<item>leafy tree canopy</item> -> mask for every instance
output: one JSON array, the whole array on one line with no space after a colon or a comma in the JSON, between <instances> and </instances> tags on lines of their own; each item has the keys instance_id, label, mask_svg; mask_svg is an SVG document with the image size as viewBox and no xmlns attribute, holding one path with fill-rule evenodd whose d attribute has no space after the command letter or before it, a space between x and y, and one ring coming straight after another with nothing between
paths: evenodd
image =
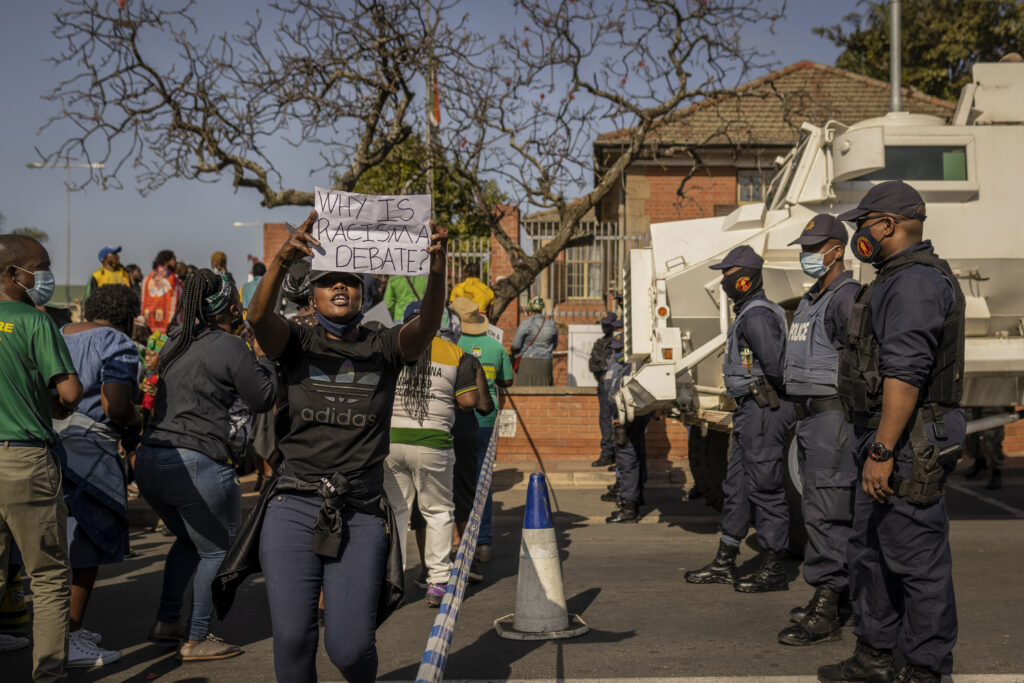
<instances>
[{"instance_id":1,"label":"leafy tree canopy","mask_svg":"<svg viewBox=\"0 0 1024 683\"><path fill-rule=\"evenodd\" d=\"M438 151L435 155L434 186L433 192L435 217L438 222L448 226L456 236L490 236L491 220L481 213L481 204L475 201L472 190L466 179L455 172L451 161ZM383 163L367 170L360 178L353 191L368 194L428 194L427 146L419 135L412 135L401 144L392 150ZM507 203L508 199L492 179L483 183L488 205L492 206Z\"/></svg>"},{"instance_id":2,"label":"leafy tree canopy","mask_svg":"<svg viewBox=\"0 0 1024 683\"><path fill-rule=\"evenodd\" d=\"M997 61L1005 54L1024 51L1024 0L903 0L901 4L902 82L932 95L951 100L957 99L962 87L971 80L970 70L973 64L980 61ZM889 81L890 30L889 1L880 0L859 0L865 11L852 13L844 17L842 24L813 28L815 34L826 38L843 50L836 62L837 67L884 81Z\"/></svg>"}]
</instances>

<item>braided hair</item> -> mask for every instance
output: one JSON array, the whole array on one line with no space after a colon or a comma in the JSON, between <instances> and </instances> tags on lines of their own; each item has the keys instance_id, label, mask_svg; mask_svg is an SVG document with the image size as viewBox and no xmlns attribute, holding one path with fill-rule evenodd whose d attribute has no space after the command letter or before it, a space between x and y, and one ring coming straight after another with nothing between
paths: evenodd
<instances>
[{"instance_id":1,"label":"braided hair","mask_svg":"<svg viewBox=\"0 0 1024 683\"><path fill-rule=\"evenodd\" d=\"M158 373L163 373L170 364L186 352L200 331L197 321L206 319L203 309L205 299L218 293L222 286L222 278L209 269L200 269L185 276L183 290L175 315L181 321L182 329L178 338L169 351L161 354L158 369Z\"/></svg>"}]
</instances>

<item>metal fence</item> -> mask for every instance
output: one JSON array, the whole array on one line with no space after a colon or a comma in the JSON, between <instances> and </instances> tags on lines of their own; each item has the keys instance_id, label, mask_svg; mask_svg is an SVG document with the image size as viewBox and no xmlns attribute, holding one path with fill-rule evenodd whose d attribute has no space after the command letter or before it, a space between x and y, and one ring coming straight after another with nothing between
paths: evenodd
<instances>
[{"instance_id":1,"label":"metal fence","mask_svg":"<svg viewBox=\"0 0 1024 683\"><path fill-rule=\"evenodd\" d=\"M481 280L488 283L491 257L491 242L489 237L462 237L448 241L448 276L454 284L460 282L464 279L464 271L467 265L474 263L479 267Z\"/></svg>"},{"instance_id":2,"label":"metal fence","mask_svg":"<svg viewBox=\"0 0 1024 683\"><path fill-rule=\"evenodd\" d=\"M574 324L593 322L605 310L615 310L614 296L623 292L622 271L628 259L629 249L649 247L650 235L621 235L619 223L600 223L588 222L580 224L580 233L592 238L588 244L566 248L558 257L534 282L530 289L530 296L541 295L546 301L557 323ZM538 249L556 236L559 226L557 222L527 223L528 238L533 249Z\"/></svg>"}]
</instances>

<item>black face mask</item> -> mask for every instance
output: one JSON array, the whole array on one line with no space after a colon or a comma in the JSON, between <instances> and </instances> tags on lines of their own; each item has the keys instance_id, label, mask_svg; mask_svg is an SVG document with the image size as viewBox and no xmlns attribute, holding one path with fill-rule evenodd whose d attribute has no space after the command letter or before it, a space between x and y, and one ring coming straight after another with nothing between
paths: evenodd
<instances>
[{"instance_id":1,"label":"black face mask","mask_svg":"<svg viewBox=\"0 0 1024 683\"><path fill-rule=\"evenodd\" d=\"M729 275L723 276L722 287L728 297L738 303L758 291L762 288L762 274L760 269L743 267Z\"/></svg>"}]
</instances>

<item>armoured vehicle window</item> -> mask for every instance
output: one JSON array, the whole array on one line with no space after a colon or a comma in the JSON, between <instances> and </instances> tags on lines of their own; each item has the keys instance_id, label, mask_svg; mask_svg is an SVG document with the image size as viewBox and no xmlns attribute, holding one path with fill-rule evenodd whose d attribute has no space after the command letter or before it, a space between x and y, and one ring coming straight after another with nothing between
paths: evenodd
<instances>
[{"instance_id":1,"label":"armoured vehicle window","mask_svg":"<svg viewBox=\"0 0 1024 683\"><path fill-rule=\"evenodd\" d=\"M899 179L913 181L967 181L966 147L960 146L886 146L885 151L885 167L879 170L859 177L854 180L866 180L879 181Z\"/></svg>"},{"instance_id":2,"label":"armoured vehicle window","mask_svg":"<svg viewBox=\"0 0 1024 683\"><path fill-rule=\"evenodd\" d=\"M797 147L787 155L787 159L772 178L770 182L765 200L765 211L779 208L784 201L807 146L810 135L805 131L801 131Z\"/></svg>"}]
</instances>

